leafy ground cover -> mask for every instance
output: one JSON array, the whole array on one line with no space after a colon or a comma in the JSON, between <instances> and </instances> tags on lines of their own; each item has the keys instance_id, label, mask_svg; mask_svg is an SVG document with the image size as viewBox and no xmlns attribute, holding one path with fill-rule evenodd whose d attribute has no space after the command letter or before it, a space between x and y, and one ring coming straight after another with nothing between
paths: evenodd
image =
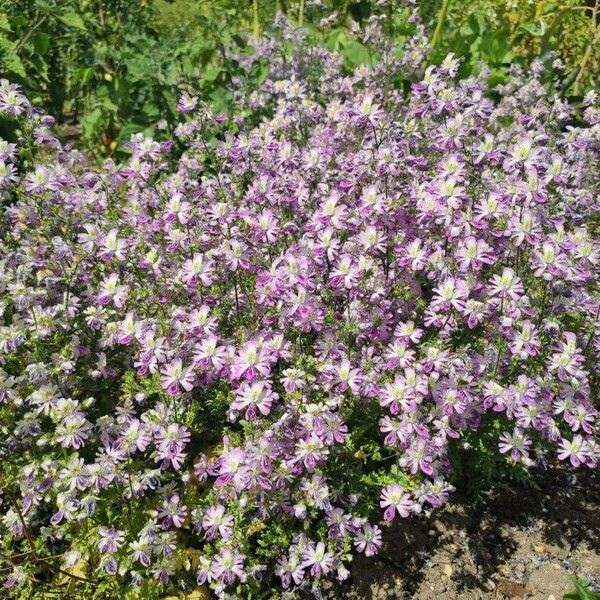
<instances>
[{"instance_id":1,"label":"leafy ground cover","mask_svg":"<svg viewBox=\"0 0 600 600\"><path fill-rule=\"evenodd\" d=\"M155 139L139 132L123 143L123 154L97 164L53 136L53 119L37 110L16 84L1 80L0 192L2 203L0 294L0 462L4 591L11 597L155 598L181 593L232 598L287 598L324 593L330 580L348 580L353 556L374 557L383 544L383 522L418 518L444 505L456 488L476 499L500 482L528 482L531 470L556 465L596 470L600 456L596 432L600 249L595 220L598 212L600 111L594 90L572 103L563 96L562 70L548 57L506 64L506 76L498 80L491 66L448 54L436 62L418 6L404 8L395 23L385 5L360 28L339 26L334 15L316 36L279 15L272 26L252 42L219 46L222 60L236 66L236 75L215 65L225 100L216 106L202 79L175 97L172 120ZM438 15L434 52L441 51L445 19Z\"/></svg>"}]
</instances>

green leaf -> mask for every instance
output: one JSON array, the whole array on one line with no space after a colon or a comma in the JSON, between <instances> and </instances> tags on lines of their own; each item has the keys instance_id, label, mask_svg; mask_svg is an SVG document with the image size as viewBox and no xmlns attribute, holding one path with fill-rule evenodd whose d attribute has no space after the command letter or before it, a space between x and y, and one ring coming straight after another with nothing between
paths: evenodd
<instances>
[{"instance_id":1,"label":"green leaf","mask_svg":"<svg viewBox=\"0 0 600 600\"><path fill-rule=\"evenodd\" d=\"M33 38L33 42L36 52L40 55L45 55L48 50L50 43L50 37L47 33L39 32Z\"/></svg>"},{"instance_id":2,"label":"green leaf","mask_svg":"<svg viewBox=\"0 0 600 600\"><path fill-rule=\"evenodd\" d=\"M10 23L8 17L5 13L0 13L0 30L5 31L11 31L11 28Z\"/></svg>"},{"instance_id":3,"label":"green leaf","mask_svg":"<svg viewBox=\"0 0 600 600\"><path fill-rule=\"evenodd\" d=\"M74 12L68 12L59 16L59 19L68 26L84 31L86 28L83 20L80 15Z\"/></svg>"},{"instance_id":4,"label":"green leaf","mask_svg":"<svg viewBox=\"0 0 600 600\"><path fill-rule=\"evenodd\" d=\"M572 579L576 589L576 590L567 594L563 596L563 600L600 600L600 594L594 592L588 589L590 585L590 582L577 578Z\"/></svg>"},{"instance_id":5,"label":"green leaf","mask_svg":"<svg viewBox=\"0 0 600 600\"><path fill-rule=\"evenodd\" d=\"M488 79L488 84L490 88L494 89L497 85L506 84L509 78L505 72L499 69L492 70Z\"/></svg>"},{"instance_id":6,"label":"green leaf","mask_svg":"<svg viewBox=\"0 0 600 600\"><path fill-rule=\"evenodd\" d=\"M346 45L347 41L347 35L343 29L334 29L328 36L325 42L325 46L331 51L337 52Z\"/></svg>"},{"instance_id":7,"label":"green leaf","mask_svg":"<svg viewBox=\"0 0 600 600\"><path fill-rule=\"evenodd\" d=\"M16 51L16 46L14 42L0 35L0 49L4 50L2 61L7 71L15 74L23 78L27 77L24 66Z\"/></svg>"},{"instance_id":8,"label":"green leaf","mask_svg":"<svg viewBox=\"0 0 600 600\"><path fill-rule=\"evenodd\" d=\"M497 32L486 32L482 35L480 47L482 53L492 62L496 64L500 64L509 62L514 58L514 54L510 49L508 45L506 32L499 31Z\"/></svg>"},{"instance_id":9,"label":"green leaf","mask_svg":"<svg viewBox=\"0 0 600 600\"><path fill-rule=\"evenodd\" d=\"M100 127L104 119L104 115L100 108L96 108L91 111L86 113L82 119L82 126L85 134L91 135L97 131Z\"/></svg>"},{"instance_id":10,"label":"green leaf","mask_svg":"<svg viewBox=\"0 0 600 600\"><path fill-rule=\"evenodd\" d=\"M205 82L214 82L219 76L222 70L220 67L213 65L209 65L205 70L202 76L202 80Z\"/></svg>"},{"instance_id":11,"label":"green leaf","mask_svg":"<svg viewBox=\"0 0 600 600\"><path fill-rule=\"evenodd\" d=\"M28 21L26 17L22 15L20 15L13 17L11 15L10 20L11 24L16 27L23 27L27 25Z\"/></svg>"},{"instance_id":12,"label":"green leaf","mask_svg":"<svg viewBox=\"0 0 600 600\"><path fill-rule=\"evenodd\" d=\"M371 55L367 47L355 40L349 40L345 46L343 52L345 58L351 66L355 67L361 64L371 65Z\"/></svg>"},{"instance_id":13,"label":"green leaf","mask_svg":"<svg viewBox=\"0 0 600 600\"><path fill-rule=\"evenodd\" d=\"M544 36L547 30L547 25L545 21L539 18L538 20L531 22L521 24L520 28L535 37L540 37Z\"/></svg>"}]
</instances>

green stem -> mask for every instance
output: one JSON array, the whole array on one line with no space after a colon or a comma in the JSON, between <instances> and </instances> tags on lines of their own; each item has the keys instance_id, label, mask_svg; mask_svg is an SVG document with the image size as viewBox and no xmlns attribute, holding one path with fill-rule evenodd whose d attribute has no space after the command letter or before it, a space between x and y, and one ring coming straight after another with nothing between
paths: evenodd
<instances>
[{"instance_id":1,"label":"green stem","mask_svg":"<svg viewBox=\"0 0 600 600\"><path fill-rule=\"evenodd\" d=\"M298 27L303 27L304 19L304 0L300 0L299 8L298 21Z\"/></svg>"},{"instance_id":2,"label":"green stem","mask_svg":"<svg viewBox=\"0 0 600 600\"><path fill-rule=\"evenodd\" d=\"M583 350L583 356L587 355L588 350L594 337L595 331L595 325L598 320L600 317L600 302L599 305L593 321L592 324L592 330L585 346Z\"/></svg>"},{"instance_id":3,"label":"green stem","mask_svg":"<svg viewBox=\"0 0 600 600\"><path fill-rule=\"evenodd\" d=\"M15 52L19 50L22 46L26 44L35 31L42 25L46 18L44 15L28 32L15 46Z\"/></svg>"},{"instance_id":4,"label":"green stem","mask_svg":"<svg viewBox=\"0 0 600 600\"><path fill-rule=\"evenodd\" d=\"M259 17L258 4L258 0L253 0L252 4L253 16L253 35L255 39L258 39L260 35L260 26Z\"/></svg>"},{"instance_id":5,"label":"green stem","mask_svg":"<svg viewBox=\"0 0 600 600\"><path fill-rule=\"evenodd\" d=\"M433 35L431 39L431 45L432 49L436 48L440 40L449 7L451 0L443 0L438 17L436 27L434 31Z\"/></svg>"}]
</instances>

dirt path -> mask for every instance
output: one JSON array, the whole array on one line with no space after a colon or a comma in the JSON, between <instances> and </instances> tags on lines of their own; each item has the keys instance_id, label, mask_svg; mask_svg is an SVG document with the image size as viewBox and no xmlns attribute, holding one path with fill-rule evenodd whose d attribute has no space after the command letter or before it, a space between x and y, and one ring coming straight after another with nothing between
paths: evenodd
<instances>
[{"instance_id":1,"label":"dirt path","mask_svg":"<svg viewBox=\"0 0 600 600\"><path fill-rule=\"evenodd\" d=\"M576 575L592 582L591 589L600 592L600 477L599 473L581 472L576 475L562 470L542 474L536 478L540 489L506 488L479 507L455 494L453 502L429 516L402 522L396 521L384 529L384 546L379 556L373 559L357 556L351 570L351 579L328 593L327 600L468 600L500 598L530 598L534 600L561 600L564 594L573 589L571 576Z\"/></svg>"}]
</instances>

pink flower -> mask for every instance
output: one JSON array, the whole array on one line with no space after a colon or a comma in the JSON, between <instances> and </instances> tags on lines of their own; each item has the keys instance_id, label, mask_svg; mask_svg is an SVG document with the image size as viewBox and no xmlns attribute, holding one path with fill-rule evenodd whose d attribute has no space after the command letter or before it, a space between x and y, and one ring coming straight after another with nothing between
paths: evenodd
<instances>
[{"instance_id":1,"label":"pink flower","mask_svg":"<svg viewBox=\"0 0 600 600\"><path fill-rule=\"evenodd\" d=\"M382 543L382 536L380 528L374 525L367 523L362 526L360 531L355 535L354 544L358 552L364 552L366 556L371 556L376 555Z\"/></svg>"},{"instance_id":2,"label":"pink flower","mask_svg":"<svg viewBox=\"0 0 600 600\"><path fill-rule=\"evenodd\" d=\"M206 255L195 253L192 258L185 261L181 274L182 279L187 286L192 287L196 287L200 282L206 286L212 285L214 272L213 269L212 262Z\"/></svg>"},{"instance_id":3,"label":"pink flower","mask_svg":"<svg viewBox=\"0 0 600 600\"><path fill-rule=\"evenodd\" d=\"M400 485L396 484L387 485L382 491L381 496L380 507L385 508L384 517L385 521L392 521L396 513L397 513L404 518L408 517L413 510L413 502L409 496Z\"/></svg>"},{"instance_id":4,"label":"pink flower","mask_svg":"<svg viewBox=\"0 0 600 600\"><path fill-rule=\"evenodd\" d=\"M302 567L306 568L310 566L310 572L312 576L317 577L323 574L329 573L333 567L333 555L327 551L324 543L319 541L316 545L312 544L304 551L303 558Z\"/></svg>"},{"instance_id":5,"label":"pink flower","mask_svg":"<svg viewBox=\"0 0 600 600\"><path fill-rule=\"evenodd\" d=\"M119 285L119 276L115 272L104 278L100 288L100 292L98 296L98 304L105 305L112 301L116 308L122 308L125 304L128 293L127 287L123 285Z\"/></svg>"},{"instance_id":6,"label":"pink flower","mask_svg":"<svg viewBox=\"0 0 600 600\"><path fill-rule=\"evenodd\" d=\"M274 402L278 399L278 394L272 391L270 382L266 381L255 381L251 383L243 382L236 392L235 401L231 404L231 408L236 411L245 409L245 415L246 419L251 420L255 419L257 414L256 409L264 416L268 415Z\"/></svg>"},{"instance_id":7,"label":"pink flower","mask_svg":"<svg viewBox=\"0 0 600 600\"><path fill-rule=\"evenodd\" d=\"M180 394L182 388L187 392L191 391L194 386L195 376L191 367L183 367L181 359L176 359L171 363L164 366L161 370L161 385L167 392L170 396L176 396Z\"/></svg>"},{"instance_id":8,"label":"pink flower","mask_svg":"<svg viewBox=\"0 0 600 600\"><path fill-rule=\"evenodd\" d=\"M451 278L447 278L438 286L433 289L434 296L429 306L435 310L439 310L447 311L452 307L459 311L463 310L465 300L468 296L469 292L465 281L460 279Z\"/></svg>"}]
</instances>

